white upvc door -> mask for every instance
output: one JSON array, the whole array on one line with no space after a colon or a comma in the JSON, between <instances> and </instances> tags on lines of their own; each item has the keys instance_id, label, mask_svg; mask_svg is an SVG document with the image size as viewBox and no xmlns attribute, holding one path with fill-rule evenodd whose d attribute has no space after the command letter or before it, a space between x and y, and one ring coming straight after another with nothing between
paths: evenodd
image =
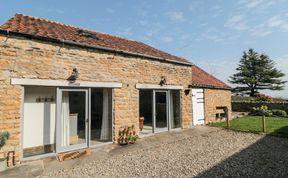
<instances>
[{"instance_id":1,"label":"white upvc door","mask_svg":"<svg viewBox=\"0 0 288 178\"><path fill-rule=\"evenodd\" d=\"M193 125L203 125L205 120L204 111L204 90L202 89L192 89L192 101L193 107L192 105L193 113Z\"/></svg>"}]
</instances>

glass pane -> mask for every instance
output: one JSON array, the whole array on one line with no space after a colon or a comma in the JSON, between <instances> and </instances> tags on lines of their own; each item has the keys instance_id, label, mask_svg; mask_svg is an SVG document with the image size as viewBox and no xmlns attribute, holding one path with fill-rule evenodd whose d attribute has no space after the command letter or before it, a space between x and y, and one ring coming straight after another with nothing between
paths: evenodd
<instances>
[{"instance_id":1,"label":"glass pane","mask_svg":"<svg viewBox=\"0 0 288 178\"><path fill-rule=\"evenodd\" d=\"M112 140L112 112L111 114L112 108L112 90L110 89L93 89L91 92L91 139L90 141L91 145L96 145L100 143L113 141Z\"/></svg>"},{"instance_id":2,"label":"glass pane","mask_svg":"<svg viewBox=\"0 0 288 178\"><path fill-rule=\"evenodd\" d=\"M61 112L61 146L65 147L66 146L79 144L84 143L86 143L86 135L85 130L86 124L85 119L86 121L86 93L83 91L62 91Z\"/></svg>"},{"instance_id":3,"label":"glass pane","mask_svg":"<svg viewBox=\"0 0 288 178\"><path fill-rule=\"evenodd\" d=\"M38 155L55 152L55 126L56 104L55 100L56 96L56 89L52 87L25 87L24 106L23 117L24 115L23 126L23 157L27 157L31 156Z\"/></svg>"},{"instance_id":4,"label":"glass pane","mask_svg":"<svg viewBox=\"0 0 288 178\"><path fill-rule=\"evenodd\" d=\"M155 121L157 132L162 131L166 131L168 129L167 124L167 103L166 92L156 92L155 95Z\"/></svg>"},{"instance_id":5,"label":"glass pane","mask_svg":"<svg viewBox=\"0 0 288 178\"><path fill-rule=\"evenodd\" d=\"M153 111L153 90L140 90L139 93L139 124L140 134L146 135L144 134L149 134L153 133L153 121L152 117Z\"/></svg>"},{"instance_id":6,"label":"glass pane","mask_svg":"<svg viewBox=\"0 0 288 178\"><path fill-rule=\"evenodd\" d=\"M174 128L179 128L181 127L180 112L180 91L175 90L171 90L170 93L170 112L171 122L171 126L172 130Z\"/></svg>"}]
</instances>

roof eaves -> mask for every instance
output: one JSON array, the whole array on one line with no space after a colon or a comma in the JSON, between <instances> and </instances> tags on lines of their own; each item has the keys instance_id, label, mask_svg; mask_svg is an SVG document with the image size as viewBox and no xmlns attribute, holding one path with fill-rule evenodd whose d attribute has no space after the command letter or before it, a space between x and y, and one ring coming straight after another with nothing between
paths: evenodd
<instances>
[{"instance_id":1,"label":"roof eaves","mask_svg":"<svg viewBox=\"0 0 288 178\"><path fill-rule=\"evenodd\" d=\"M219 86L215 86L202 84L192 84L188 87L191 88L202 88L215 89L228 90L232 90L232 88L228 86L224 87L223 85L223 87Z\"/></svg>"},{"instance_id":2,"label":"roof eaves","mask_svg":"<svg viewBox=\"0 0 288 178\"><path fill-rule=\"evenodd\" d=\"M83 47L97 49L102 50L119 53L135 56L138 56L156 60L172 63L189 66L190 66L194 65L190 62L185 62L173 60L172 59L162 58L154 56L138 53L131 52L122 50L117 50L119 49L105 47L93 45L91 45L75 42L62 39L53 38L49 37L39 36L27 33L24 33L6 30L1 29L1 26L0 28L0 34L9 35L7 36L11 35L20 36L30 38L46 41L49 41L57 43L73 45Z\"/></svg>"}]
</instances>

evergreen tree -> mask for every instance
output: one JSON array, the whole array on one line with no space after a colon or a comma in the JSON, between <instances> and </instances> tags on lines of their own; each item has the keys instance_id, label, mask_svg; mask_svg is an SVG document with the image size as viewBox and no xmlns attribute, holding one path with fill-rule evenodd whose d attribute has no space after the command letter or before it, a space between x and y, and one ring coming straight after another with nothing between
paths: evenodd
<instances>
[{"instance_id":1,"label":"evergreen tree","mask_svg":"<svg viewBox=\"0 0 288 178\"><path fill-rule=\"evenodd\" d=\"M231 76L229 82L233 84L241 85L233 89L234 92L240 92L245 94L249 94L252 98L261 90L266 90L264 89L273 90L283 90L286 81L281 81L281 77L285 76L285 74L275 68L275 64L267 55L263 54L259 54L252 49L250 49L246 52L245 50L237 68L236 69L237 73Z\"/></svg>"}]
</instances>

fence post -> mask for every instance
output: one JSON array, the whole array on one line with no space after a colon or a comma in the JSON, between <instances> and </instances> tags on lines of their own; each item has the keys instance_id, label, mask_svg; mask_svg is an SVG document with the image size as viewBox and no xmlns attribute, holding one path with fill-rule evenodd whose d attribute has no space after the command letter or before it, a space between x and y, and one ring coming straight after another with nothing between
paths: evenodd
<instances>
[{"instance_id":1,"label":"fence post","mask_svg":"<svg viewBox=\"0 0 288 178\"><path fill-rule=\"evenodd\" d=\"M228 107L225 107L225 111L227 119L226 120L227 124L227 128L230 129L230 115Z\"/></svg>"},{"instance_id":2,"label":"fence post","mask_svg":"<svg viewBox=\"0 0 288 178\"><path fill-rule=\"evenodd\" d=\"M265 134L266 130L266 118L264 114L262 117L262 130Z\"/></svg>"}]
</instances>

